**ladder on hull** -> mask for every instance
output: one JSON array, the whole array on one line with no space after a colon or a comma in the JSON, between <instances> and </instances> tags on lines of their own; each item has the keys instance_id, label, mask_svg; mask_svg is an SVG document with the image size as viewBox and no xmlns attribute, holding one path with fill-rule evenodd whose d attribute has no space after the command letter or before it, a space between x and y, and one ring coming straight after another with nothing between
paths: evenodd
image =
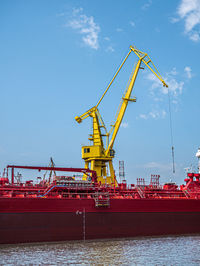
<instances>
[{"instance_id":1,"label":"ladder on hull","mask_svg":"<svg viewBox=\"0 0 200 266\"><path fill-rule=\"evenodd\" d=\"M95 207L99 208L100 207L110 207L110 200L109 193L95 193L94 199L95 203Z\"/></svg>"}]
</instances>

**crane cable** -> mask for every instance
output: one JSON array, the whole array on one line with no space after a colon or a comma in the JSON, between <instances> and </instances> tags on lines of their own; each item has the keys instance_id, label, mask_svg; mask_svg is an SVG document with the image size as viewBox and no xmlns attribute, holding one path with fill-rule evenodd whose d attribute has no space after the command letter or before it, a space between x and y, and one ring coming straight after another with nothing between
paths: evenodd
<instances>
[{"instance_id":1,"label":"crane cable","mask_svg":"<svg viewBox=\"0 0 200 266\"><path fill-rule=\"evenodd\" d=\"M172 121L171 109L171 105L170 92L168 87L168 99L169 111L170 129L171 141L172 157L172 166L173 174L175 174L175 166L174 151L174 145L173 136Z\"/></svg>"}]
</instances>

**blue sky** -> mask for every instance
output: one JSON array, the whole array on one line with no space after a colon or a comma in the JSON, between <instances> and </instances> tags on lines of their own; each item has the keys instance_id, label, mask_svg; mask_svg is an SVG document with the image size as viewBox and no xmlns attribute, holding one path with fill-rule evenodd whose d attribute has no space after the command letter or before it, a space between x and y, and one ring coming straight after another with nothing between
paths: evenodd
<instances>
[{"instance_id":1,"label":"blue sky","mask_svg":"<svg viewBox=\"0 0 200 266\"><path fill-rule=\"evenodd\" d=\"M185 174L184 169L192 164L194 168L197 167L196 151L200 144L199 131L200 70L199 66L200 54L200 0L165 1L153 0L100 1L78 0L19 1L1 0L0 5L0 82L1 104L0 121L1 125L0 138L0 168L2 169L8 164L47 165L51 155L57 166L83 167L84 163L81 159L81 145L88 145L87 137L91 130L91 122L88 118L80 125L75 122L74 117L83 113L91 107L95 105L128 51L131 44L148 54L169 86L170 91L173 134L175 153L176 174L172 174L171 142L167 93L148 70L140 71L132 95L137 97L137 102L129 105L115 143L116 157L113 163L118 174L118 160L125 160L125 171L129 183L134 183L139 176L149 180L150 174L161 174L162 183L171 179L181 184ZM133 54L129 59L118 79L99 108L108 128L113 120L122 95L127 83L133 66L137 59Z\"/></svg>"}]
</instances>

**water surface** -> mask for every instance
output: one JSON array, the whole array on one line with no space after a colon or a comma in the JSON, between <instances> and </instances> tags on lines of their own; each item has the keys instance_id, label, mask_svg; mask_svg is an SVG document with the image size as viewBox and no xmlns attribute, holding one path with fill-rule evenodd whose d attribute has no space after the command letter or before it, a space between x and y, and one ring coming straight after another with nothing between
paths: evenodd
<instances>
[{"instance_id":1,"label":"water surface","mask_svg":"<svg viewBox=\"0 0 200 266\"><path fill-rule=\"evenodd\" d=\"M105 240L75 241L73 241L54 243L7 245L0 245L0 265L80 265L200 265L200 235L196 235L192 236L180 236L158 237L146 237L127 239Z\"/></svg>"}]
</instances>

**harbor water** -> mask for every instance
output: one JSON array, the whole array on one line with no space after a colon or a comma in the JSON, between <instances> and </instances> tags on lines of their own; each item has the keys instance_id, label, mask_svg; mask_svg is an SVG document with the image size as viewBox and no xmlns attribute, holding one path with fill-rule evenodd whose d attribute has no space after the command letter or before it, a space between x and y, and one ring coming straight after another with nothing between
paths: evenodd
<instances>
[{"instance_id":1,"label":"harbor water","mask_svg":"<svg viewBox=\"0 0 200 266\"><path fill-rule=\"evenodd\" d=\"M194 235L190 236L145 237L127 239L118 239L78 241L72 241L56 243L41 243L29 244L7 245L0 245L0 265L200 265L200 235Z\"/></svg>"}]
</instances>

